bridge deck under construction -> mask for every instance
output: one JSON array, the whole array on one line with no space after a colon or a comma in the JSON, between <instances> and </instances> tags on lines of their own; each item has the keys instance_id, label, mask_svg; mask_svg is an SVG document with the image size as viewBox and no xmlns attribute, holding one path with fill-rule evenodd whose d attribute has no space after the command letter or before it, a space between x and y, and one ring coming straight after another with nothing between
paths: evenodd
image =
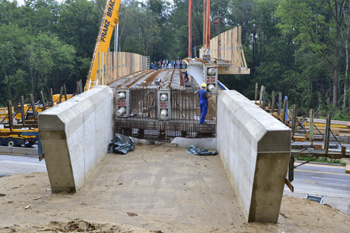
<instances>
[{"instance_id":1,"label":"bridge deck under construction","mask_svg":"<svg viewBox=\"0 0 350 233\"><path fill-rule=\"evenodd\" d=\"M124 77L109 84L110 87L116 90L122 88L128 89L130 94L130 114L126 117L115 117L115 124L116 132L128 136L132 136L138 138L164 141L168 141L175 137L199 138L204 137L215 137L216 129L216 104L210 104L206 120L206 124L199 124L200 112L198 95L193 94L198 87L195 81L190 78L188 82L184 82L182 71L178 69L167 69L156 71L143 71L134 73ZM168 89L171 93L171 116L169 120L159 120L157 105L157 89Z\"/></svg>"}]
</instances>

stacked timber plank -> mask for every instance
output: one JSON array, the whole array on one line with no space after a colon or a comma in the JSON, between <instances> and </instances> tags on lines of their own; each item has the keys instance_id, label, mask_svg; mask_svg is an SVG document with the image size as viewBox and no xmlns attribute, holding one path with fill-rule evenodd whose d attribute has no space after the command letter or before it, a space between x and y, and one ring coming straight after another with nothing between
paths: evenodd
<instances>
[{"instance_id":1,"label":"stacked timber plank","mask_svg":"<svg viewBox=\"0 0 350 233\"><path fill-rule=\"evenodd\" d=\"M331 123L331 129L334 134L338 136L350 136L350 128L349 128L346 126L350 123L346 121L342 121L332 120ZM326 120L324 119L314 119L314 123L317 127L322 133L323 134L325 133L326 125ZM310 126L309 122L309 118L306 118L304 123L303 121L303 125L308 132L309 130L309 126ZM314 130L315 135L320 133L316 130Z\"/></svg>"}]
</instances>

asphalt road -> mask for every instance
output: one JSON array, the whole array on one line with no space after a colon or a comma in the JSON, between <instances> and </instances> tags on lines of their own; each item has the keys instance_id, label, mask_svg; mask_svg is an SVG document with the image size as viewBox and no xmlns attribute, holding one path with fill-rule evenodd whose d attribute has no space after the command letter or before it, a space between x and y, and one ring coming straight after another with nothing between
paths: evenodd
<instances>
[{"instance_id":1,"label":"asphalt road","mask_svg":"<svg viewBox=\"0 0 350 233\"><path fill-rule=\"evenodd\" d=\"M44 160L40 161L39 160L37 155L13 155L15 154L8 155L0 154L0 177L17 174L27 173L38 172L47 172L45 162Z\"/></svg>"},{"instance_id":2,"label":"asphalt road","mask_svg":"<svg viewBox=\"0 0 350 233\"><path fill-rule=\"evenodd\" d=\"M320 197L323 196L323 202L332 206L350 215L350 174L345 173L345 167L343 166L328 165L314 164L305 164L295 169L294 180L292 184L294 187L294 193L291 193L289 189L285 186L284 194L301 198L305 198L307 194ZM295 163L296 166L300 163Z\"/></svg>"}]
</instances>

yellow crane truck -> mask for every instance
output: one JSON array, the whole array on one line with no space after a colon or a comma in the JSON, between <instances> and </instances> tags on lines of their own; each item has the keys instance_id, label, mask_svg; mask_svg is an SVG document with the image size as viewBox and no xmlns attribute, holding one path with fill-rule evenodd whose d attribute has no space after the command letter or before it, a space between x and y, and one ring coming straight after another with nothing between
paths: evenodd
<instances>
[{"instance_id":1,"label":"yellow crane truck","mask_svg":"<svg viewBox=\"0 0 350 233\"><path fill-rule=\"evenodd\" d=\"M7 108L0 108L0 123L7 123L0 125L0 146L17 147L25 146L29 147L36 143L40 140L38 136L37 119L37 113L43 112L45 109L50 108L50 106L41 104L35 104L33 100L31 104L23 104L23 108L21 104L18 104L16 113L15 111L10 100ZM53 104L49 105L54 106L66 100L65 96L67 96L67 100L74 96L70 94L62 95L60 100L60 94L52 95ZM17 122L17 124L13 124L14 118ZM10 113L9 109L13 109ZM32 106L35 106L34 111ZM25 114L22 117L22 112Z\"/></svg>"},{"instance_id":2,"label":"yellow crane truck","mask_svg":"<svg viewBox=\"0 0 350 233\"><path fill-rule=\"evenodd\" d=\"M10 129L6 128L4 129L0 129L0 146L17 147L24 146L29 147L37 143L38 139L36 133L38 133L38 129L37 128L33 129L23 128L25 129ZM28 134L28 133L32 133L33 134Z\"/></svg>"}]
</instances>

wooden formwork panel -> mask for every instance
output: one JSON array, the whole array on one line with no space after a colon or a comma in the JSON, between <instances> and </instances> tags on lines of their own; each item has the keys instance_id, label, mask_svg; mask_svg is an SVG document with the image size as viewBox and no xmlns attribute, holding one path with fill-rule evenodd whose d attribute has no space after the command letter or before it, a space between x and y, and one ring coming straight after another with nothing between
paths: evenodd
<instances>
[{"instance_id":1,"label":"wooden formwork panel","mask_svg":"<svg viewBox=\"0 0 350 233\"><path fill-rule=\"evenodd\" d=\"M115 80L117 80L121 77L134 73L138 71L147 70L147 58L148 57L133 53L121 52L99 52L98 55L98 69L96 75L96 79L99 85L105 85Z\"/></svg>"},{"instance_id":2,"label":"wooden formwork panel","mask_svg":"<svg viewBox=\"0 0 350 233\"><path fill-rule=\"evenodd\" d=\"M210 40L210 53L211 57L219 59L221 54L221 59L230 63L236 67L247 67L242 45L241 42L241 25L232 29L222 33L215 37ZM204 52L204 46L200 50L200 57L202 57Z\"/></svg>"}]
</instances>

